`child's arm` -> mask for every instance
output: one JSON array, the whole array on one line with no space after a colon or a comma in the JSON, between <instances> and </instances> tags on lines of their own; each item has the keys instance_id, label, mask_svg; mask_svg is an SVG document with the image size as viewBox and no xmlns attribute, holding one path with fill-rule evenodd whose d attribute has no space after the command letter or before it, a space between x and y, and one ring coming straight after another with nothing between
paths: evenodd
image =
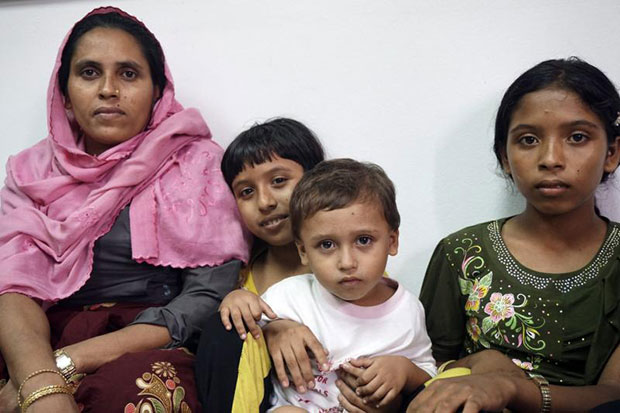
<instances>
[{"instance_id":1,"label":"child's arm","mask_svg":"<svg viewBox=\"0 0 620 413\"><path fill-rule=\"evenodd\" d=\"M385 355L387 356L365 357L352 360L342 366L343 371L357 378L357 386L355 390L356 394L362 398L363 402L379 407L385 406L391 402L402 392L411 393L419 386L431 378L429 374L417 366L404 356L399 356Z\"/></svg>"},{"instance_id":2,"label":"child's arm","mask_svg":"<svg viewBox=\"0 0 620 413\"><path fill-rule=\"evenodd\" d=\"M226 295L219 307L220 316L223 324L227 330L231 330L233 323L241 339L245 341L246 335L246 326L254 337L259 339L261 330L256 322L260 320L263 313L272 320L278 317L266 302L254 293L243 289L238 289Z\"/></svg>"}]
</instances>

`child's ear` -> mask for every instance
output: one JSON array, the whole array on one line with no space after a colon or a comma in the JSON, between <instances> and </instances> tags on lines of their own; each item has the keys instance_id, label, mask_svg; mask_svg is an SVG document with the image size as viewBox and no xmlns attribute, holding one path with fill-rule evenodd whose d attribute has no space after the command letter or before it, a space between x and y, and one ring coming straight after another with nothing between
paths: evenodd
<instances>
[{"instance_id":1,"label":"child's ear","mask_svg":"<svg viewBox=\"0 0 620 413\"><path fill-rule=\"evenodd\" d=\"M302 241L300 240L295 240L295 242L302 265L309 265L309 262L307 258L307 255L305 247Z\"/></svg>"},{"instance_id":2,"label":"child's ear","mask_svg":"<svg viewBox=\"0 0 620 413\"><path fill-rule=\"evenodd\" d=\"M392 256L394 256L398 253L399 239L399 231L397 228L396 230L390 231L389 238L388 254Z\"/></svg>"},{"instance_id":3,"label":"child's ear","mask_svg":"<svg viewBox=\"0 0 620 413\"><path fill-rule=\"evenodd\" d=\"M615 171L620 161L620 136L616 136L614 141L608 145L606 157L604 167L604 172L611 173Z\"/></svg>"}]
</instances>

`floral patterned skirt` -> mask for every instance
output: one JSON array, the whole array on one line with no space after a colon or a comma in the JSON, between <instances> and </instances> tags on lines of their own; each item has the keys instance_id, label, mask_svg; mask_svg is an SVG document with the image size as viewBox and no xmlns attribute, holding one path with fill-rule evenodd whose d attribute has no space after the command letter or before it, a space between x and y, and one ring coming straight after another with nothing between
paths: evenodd
<instances>
[{"instance_id":1,"label":"floral patterned skirt","mask_svg":"<svg viewBox=\"0 0 620 413\"><path fill-rule=\"evenodd\" d=\"M139 413L153 412L172 413L188 413L201 411L196 394L194 378L194 355L183 349L157 349L126 354L117 359L102 366L95 372L82 377L75 385L74 397L82 412L102 413L106 412ZM54 349L59 348L119 329L131 323L139 313L148 307L144 305L120 304L102 304L83 308L52 307L47 313L51 331L51 344ZM0 356L0 379L7 377L7 371Z\"/></svg>"}]
</instances>

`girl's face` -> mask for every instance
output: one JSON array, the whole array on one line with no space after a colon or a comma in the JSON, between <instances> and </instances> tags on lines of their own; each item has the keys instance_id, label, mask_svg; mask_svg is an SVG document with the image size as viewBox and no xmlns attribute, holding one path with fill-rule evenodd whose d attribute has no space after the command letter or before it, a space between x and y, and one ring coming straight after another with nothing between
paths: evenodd
<instances>
[{"instance_id":1,"label":"girl's face","mask_svg":"<svg viewBox=\"0 0 620 413\"><path fill-rule=\"evenodd\" d=\"M506 172L511 175L517 187L529 204L543 214L558 215L573 211L581 207L594 209L594 193L605 172L612 173L617 166L619 159L618 146L620 138L616 137L615 141L609 146L603 123L574 92L555 88L549 88L526 94L520 101L512 116L509 126L505 155L503 159L503 166Z\"/></svg>"},{"instance_id":2,"label":"girl's face","mask_svg":"<svg viewBox=\"0 0 620 413\"><path fill-rule=\"evenodd\" d=\"M153 86L149 65L134 37L123 30L99 27L86 32L78 42L71 60L66 99L66 108L71 110L84 135L86 152L96 155L115 145L127 140L144 130L149 120L153 104L159 95L159 90Z\"/></svg>"},{"instance_id":3,"label":"girl's face","mask_svg":"<svg viewBox=\"0 0 620 413\"><path fill-rule=\"evenodd\" d=\"M294 161L278 157L274 155L272 160L254 166L248 165L235 177L232 183L232 188L237 205L243 220L250 232L270 245L275 246L283 246L294 242L289 214L289 202L294 188L303 175L304 171L301 165Z\"/></svg>"}]
</instances>

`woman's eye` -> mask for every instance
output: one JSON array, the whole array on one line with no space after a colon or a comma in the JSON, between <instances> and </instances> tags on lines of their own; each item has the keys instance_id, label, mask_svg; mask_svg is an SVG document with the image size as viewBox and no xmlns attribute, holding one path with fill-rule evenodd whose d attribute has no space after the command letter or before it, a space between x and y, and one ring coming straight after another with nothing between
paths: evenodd
<instances>
[{"instance_id":1,"label":"woman's eye","mask_svg":"<svg viewBox=\"0 0 620 413\"><path fill-rule=\"evenodd\" d=\"M527 135L520 138L519 141L521 143L528 146L533 145L535 145L538 141L539 140L535 137L531 135Z\"/></svg>"},{"instance_id":2,"label":"woman's eye","mask_svg":"<svg viewBox=\"0 0 620 413\"><path fill-rule=\"evenodd\" d=\"M132 80L138 77L138 73L132 70L126 70L122 72L122 76L127 79Z\"/></svg>"},{"instance_id":3,"label":"woman's eye","mask_svg":"<svg viewBox=\"0 0 620 413\"><path fill-rule=\"evenodd\" d=\"M581 133L574 133L569 137L569 141L572 142L577 143L581 143L587 140L587 136L585 134Z\"/></svg>"},{"instance_id":4,"label":"woman's eye","mask_svg":"<svg viewBox=\"0 0 620 413\"><path fill-rule=\"evenodd\" d=\"M97 71L94 69L90 68L86 68L81 71L80 74L83 78L93 78L97 76Z\"/></svg>"},{"instance_id":5,"label":"woman's eye","mask_svg":"<svg viewBox=\"0 0 620 413\"><path fill-rule=\"evenodd\" d=\"M371 244L372 240L372 238L368 236L360 236L357 240L357 244L365 246Z\"/></svg>"},{"instance_id":6,"label":"woman's eye","mask_svg":"<svg viewBox=\"0 0 620 413\"><path fill-rule=\"evenodd\" d=\"M334 247L334 245L333 241L329 240L324 240L319 243L319 246L321 249L328 250Z\"/></svg>"}]
</instances>

